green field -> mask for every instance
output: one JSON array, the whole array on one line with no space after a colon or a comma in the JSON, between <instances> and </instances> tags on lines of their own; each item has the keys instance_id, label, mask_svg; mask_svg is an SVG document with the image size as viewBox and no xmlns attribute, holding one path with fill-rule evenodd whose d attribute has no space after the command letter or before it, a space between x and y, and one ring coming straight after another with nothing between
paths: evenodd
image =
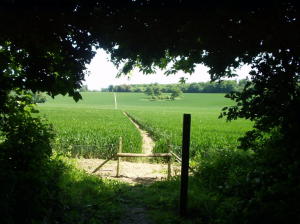
<instances>
[{"instance_id":1,"label":"green field","mask_svg":"<svg viewBox=\"0 0 300 224\"><path fill-rule=\"evenodd\" d=\"M174 150L178 153L180 152L181 139L182 119L183 113L192 113L191 146L192 157L197 156L198 152L209 149L230 148L235 148L238 144L237 139L243 135L243 133L251 128L251 124L249 121L241 120L226 123L225 119L218 119L221 109L225 106L231 105L233 103L224 97L224 94L185 94L180 99L173 101L150 101L145 94L139 93L117 93L117 101L118 109L115 111L114 98L113 93L90 92L82 93L83 99L76 104L72 98L59 96L54 99L48 98L47 102L38 106L40 110L54 125L57 135L55 143L57 148L61 150L68 151L75 155L81 155L87 157L102 157L109 154L117 149L119 135L123 137L125 152L141 152L141 138L139 133L130 121L123 115L123 111L127 112L141 125L152 134L156 142L155 152L162 152L167 150L167 141L171 144Z\"/></svg>"}]
</instances>

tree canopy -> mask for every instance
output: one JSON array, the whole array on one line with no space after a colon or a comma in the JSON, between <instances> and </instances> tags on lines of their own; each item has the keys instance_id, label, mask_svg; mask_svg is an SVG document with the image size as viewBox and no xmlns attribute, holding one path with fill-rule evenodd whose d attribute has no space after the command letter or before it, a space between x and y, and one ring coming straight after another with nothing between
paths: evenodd
<instances>
[{"instance_id":1,"label":"tree canopy","mask_svg":"<svg viewBox=\"0 0 300 224\"><path fill-rule=\"evenodd\" d=\"M134 0L115 1L111 0L37 1L6 0L0 7L1 22L0 51L1 62L0 66L1 102L12 88L16 88L47 92L53 96L67 93L77 100L81 97L78 91L84 78L84 68L94 55L93 47L100 47L111 53L111 60L117 65L123 65L122 72L127 73L136 66L145 73L153 73L157 67L167 69L166 75L181 70L192 73L195 64L202 63L208 66L213 80L226 76L234 76L231 70L246 62L252 65L252 80L257 88L240 95L230 96L252 105L243 108L235 107L234 111L239 111L239 115L254 120L267 116L267 121L275 125L285 119L280 119L290 111L291 101L296 102L299 97L299 63L300 47L299 16L299 2L291 0L263 1L253 1L246 3L237 0L225 1L193 1L171 0L154 1L148 0ZM258 106L267 102L270 107ZM294 115L294 120L288 123L298 121ZM277 108L275 117L273 109ZM258 113L252 113L252 109ZM255 98L256 102L251 101Z\"/></svg>"},{"instance_id":2,"label":"tree canopy","mask_svg":"<svg viewBox=\"0 0 300 224\"><path fill-rule=\"evenodd\" d=\"M74 89L78 89L84 77L85 64L89 63L94 54L92 47L101 47L111 53L112 59L116 64L127 62L122 70L126 73L136 66L146 73L154 72L155 66L166 68L171 61L172 65L168 67L168 74L180 69L191 73L196 63L203 63L210 67L210 73L214 79L227 75L232 76L229 72L230 68L238 67L242 63L259 63L259 59L262 54L267 53L275 57L291 57L299 54L299 2L290 0L280 1L253 1L246 3L237 0L225 1L196 1L168 0L158 1L140 0L108 1L92 0L60 1L56 0L46 1L36 1L6 0L0 5L1 19L1 35L0 39L1 53L1 76L2 90L15 87L28 88L34 90L45 91L53 95L60 93L73 95L77 100L79 96Z\"/></svg>"},{"instance_id":3,"label":"tree canopy","mask_svg":"<svg viewBox=\"0 0 300 224\"><path fill-rule=\"evenodd\" d=\"M166 69L166 76L179 70L192 73L196 64L202 63L209 67L212 80L234 76L234 69L244 63L252 65L251 79L241 92L233 92L227 96L236 101L236 105L224 109L223 114L229 119L245 118L254 121L254 128L241 140L241 148L254 152L253 163L240 171L238 165L230 179L236 178L222 195L232 195L231 201L241 198L230 210L236 210L238 215L242 215L243 223L275 222L284 223L289 218L298 219L294 223L299 223L300 180L299 175L300 143L299 139L300 127L300 70L300 2L296 0L255 0L251 1L227 0L194 1L180 0L45 0L3 0L0 4L0 132L6 136L0 143L0 168L7 172L0 172L6 191L2 191L5 199L2 208L7 208L9 213L14 214L19 205L17 199L11 200L16 193L16 198L25 196L23 202L28 204L31 193L39 203L32 203L38 208L54 196L47 190L47 201L43 194L37 195L30 184L34 184L39 189L50 189L48 185L56 181L44 181L44 171L49 169L44 165L51 154L50 138L52 134L38 119L32 118L26 105L31 102L28 97L17 95L25 89L34 92L46 92L50 95L68 94L76 100L80 99L79 91L84 79L85 65L91 61L97 48L102 48L111 54L111 60L118 66L122 66L121 73L127 74L136 67L146 74L153 73L157 68ZM226 164L220 163L220 169L224 170L231 165L229 159ZM13 89L17 94L14 98L9 95ZM36 159L30 155L38 151ZM41 212L38 217L41 221L44 216ZM23 173L23 167L30 167ZM54 177L48 173L49 180ZM44 207L44 212L51 210ZM22 165L19 171L17 164Z\"/></svg>"},{"instance_id":4,"label":"tree canopy","mask_svg":"<svg viewBox=\"0 0 300 224\"><path fill-rule=\"evenodd\" d=\"M5 0L0 6L1 23L0 28L0 102L2 106L10 91L14 89L28 89L34 92L39 91L46 92L52 96L59 94L69 94L77 101L80 97L79 90L83 80L85 66L95 54L94 49L101 47L111 54L111 60L117 65L122 65L122 73L127 73L136 67L147 74L154 72L156 68L166 69L166 75L182 70L191 73L198 62L209 66L212 80L234 76L233 70L245 62L252 65L252 82L245 86L244 91L240 93L232 93L229 97L237 102L236 106L229 108L223 113L228 119L245 118L255 121L255 126L259 131L267 132L278 126L285 130L287 136L297 136L299 120L300 41L299 18L300 3L294 0L256 1L245 3L237 0L225 1L200 1L164 0L160 1L144 0L131 0L117 1L111 0L37 1Z\"/></svg>"}]
</instances>

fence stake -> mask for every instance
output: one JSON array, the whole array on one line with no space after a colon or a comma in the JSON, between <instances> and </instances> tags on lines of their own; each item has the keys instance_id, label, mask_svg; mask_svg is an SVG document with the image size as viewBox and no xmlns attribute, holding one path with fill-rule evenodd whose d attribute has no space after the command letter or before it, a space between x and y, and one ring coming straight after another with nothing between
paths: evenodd
<instances>
[{"instance_id":1,"label":"fence stake","mask_svg":"<svg viewBox=\"0 0 300 224\"><path fill-rule=\"evenodd\" d=\"M175 161L176 159L179 163L183 163L182 162L181 158L172 151L170 151L170 154L175 157ZM195 175L196 173L196 172L193 168L189 166L190 171L192 171Z\"/></svg>"},{"instance_id":2,"label":"fence stake","mask_svg":"<svg viewBox=\"0 0 300 224\"><path fill-rule=\"evenodd\" d=\"M167 160L168 160L168 174L167 179L169 180L171 177L171 158L172 160L171 156L170 151L171 153L171 145L169 139L168 141L168 152L170 155Z\"/></svg>"},{"instance_id":3,"label":"fence stake","mask_svg":"<svg viewBox=\"0 0 300 224\"><path fill-rule=\"evenodd\" d=\"M120 171L120 167L121 157L117 156L117 172L116 177L119 177ZM118 153L122 153L122 136L121 138L120 136L119 141Z\"/></svg>"},{"instance_id":4,"label":"fence stake","mask_svg":"<svg viewBox=\"0 0 300 224\"><path fill-rule=\"evenodd\" d=\"M115 157L115 154L114 154L111 156L102 163L95 169L94 170L92 173L95 173L96 172L110 160L114 157Z\"/></svg>"},{"instance_id":5,"label":"fence stake","mask_svg":"<svg viewBox=\"0 0 300 224\"><path fill-rule=\"evenodd\" d=\"M189 160L189 156L190 136L191 116L190 114L184 114L183 119L183 125L182 146L182 158L181 175L181 179L180 200L180 215L186 218L187 214L187 209L188 189L188 180Z\"/></svg>"}]
</instances>

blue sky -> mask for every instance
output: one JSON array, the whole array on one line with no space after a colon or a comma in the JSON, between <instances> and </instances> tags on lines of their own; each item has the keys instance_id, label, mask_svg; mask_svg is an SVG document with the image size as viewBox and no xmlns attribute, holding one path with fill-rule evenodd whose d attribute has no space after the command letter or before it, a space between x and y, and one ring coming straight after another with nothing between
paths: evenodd
<instances>
[{"instance_id":1,"label":"blue sky","mask_svg":"<svg viewBox=\"0 0 300 224\"><path fill-rule=\"evenodd\" d=\"M116 78L116 74L118 73L118 69L109 61L109 55L105 51L100 49L97 52L96 56L94 57L89 65L87 65L87 72L85 84L87 84L90 90L99 90L102 88L106 88L110 85L131 84L157 83L165 84L172 83L178 83L179 79L183 77L187 78L187 83L196 82L204 82L210 80L208 72L208 68L202 65L197 65L194 73L190 75L182 72L178 72L177 74L167 76L163 74L165 71L159 71L155 74L148 75L144 75L136 70L135 70L129 75L131 76ZM241 69L237 70L238 77L233 78L235 79L240 79L245 78L248 74L250 70L250 66L243 66Z\"/></svg>"}]
</instances>

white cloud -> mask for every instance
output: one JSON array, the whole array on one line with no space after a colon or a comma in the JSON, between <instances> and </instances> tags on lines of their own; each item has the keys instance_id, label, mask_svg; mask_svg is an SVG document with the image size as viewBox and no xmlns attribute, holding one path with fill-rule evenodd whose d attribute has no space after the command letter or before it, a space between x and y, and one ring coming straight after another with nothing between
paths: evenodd
<instances>
[{"instance_id":1,"label":"white cloud","mask_svg":"<svg viewBox=\"0 0 300 224\"><path fill-rule=\"evenodd\" d=\"M208 73L208 68L203 65L197 65L194 73L190 75L182 72L181 71L173 75L167 76L163 74L163 71L159 71L155 74L148 75L144 75L140 72L138 70L134 70L128 77L124 77L116 78L116 74L118 73L118 69L109 61L109 55L103 50L98 50L96 56L92 59L91 63L87 66L87 70L89 74L86 78L85 84L87 84L90 90L100 90L101 88L105 88L110 85L131 84L161 83L162 84L174 83L178 83L181 77L187 78L187 83L196 82L202 82L209 81L210 77ZM236 73L240 75L237 79L245 78L250 70L249 66L244 66Z\"/></svg>"}]
</instances>

